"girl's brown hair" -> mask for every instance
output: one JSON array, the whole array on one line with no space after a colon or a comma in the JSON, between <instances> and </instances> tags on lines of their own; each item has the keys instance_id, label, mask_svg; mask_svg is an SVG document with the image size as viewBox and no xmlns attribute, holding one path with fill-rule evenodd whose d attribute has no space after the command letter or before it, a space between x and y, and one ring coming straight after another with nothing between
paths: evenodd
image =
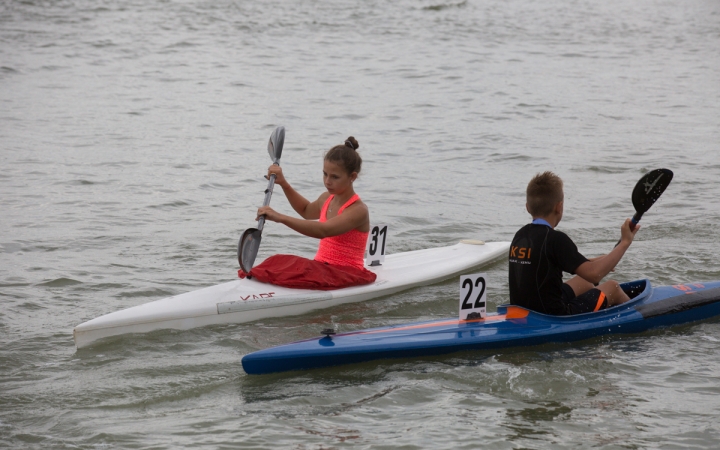
<instances>
[{"instance_id":1,"label":"girl's brown hair","mask_svg":"<svg viewBox=\"0 0 720 450\"><path fill-rule=\"evenodd\" d=\"M344 144L335 146L326 153L324 159L337 164L343 168L349 175L355 172L359 174L361 170L362 159L356 150L359 148L359 143L352 135L345 140Z\"/></svg>"}]
</instances>

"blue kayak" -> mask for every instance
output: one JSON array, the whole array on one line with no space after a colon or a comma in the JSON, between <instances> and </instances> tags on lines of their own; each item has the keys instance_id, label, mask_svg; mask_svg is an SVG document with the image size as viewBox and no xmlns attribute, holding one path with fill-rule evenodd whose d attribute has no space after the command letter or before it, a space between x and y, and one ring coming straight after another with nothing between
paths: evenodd
<instances>
[{"instance_id":1,"label":"blue kayak","mask_svg":"<svg viewBox=\"0 0 720 450\"><path fill-rule=\"evenodd\" d=\"M389 358L421 357L470 350L485 350L536 345L552 342L568 342L610 334L638 333L652 328L687 323L720 315L720 281L655 287L647 279L620 284L632 299L628 302L602 311L570 316L554 316L537 313L518 306L506 305L499 306L496 313L488 313L485 318L462 321L456 318L406 324L319 337L278 346L251 353L242 358L243 369L249 374L260 374L325 367Z\"/></svg>"}]
</instances>

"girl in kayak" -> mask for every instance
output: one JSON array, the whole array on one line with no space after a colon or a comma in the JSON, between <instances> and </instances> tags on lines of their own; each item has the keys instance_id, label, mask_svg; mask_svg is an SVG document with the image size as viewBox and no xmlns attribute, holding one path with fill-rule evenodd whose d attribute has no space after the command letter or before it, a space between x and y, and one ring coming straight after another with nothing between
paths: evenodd
<instances>
[{"instance_id":1,"label":"girl in kayak","mask_svg":"<svg viewBox=\"0 0 720 450\"><path fill-rule=\"evenodd\" d=\"M377 276L364 268L364 255L370 225L368 208L354 191L353 184L361 170L362 160L357 151L359 144L351 135L343 144L333 147L325 154L323 168L323 180L327 191L311 202L292 188L278 165L270 165L267 177L276 174L275 184L281 186L291 206L303 218L298 218L278 213L269 206L259 207L257 217L264 215L267 221L281 223L304 235L321 240L314 261L292 255L276 255L269 258L246 274L241 271L240 276L249 275L261 281L288 287L326 290L371 283Z\"/></svg>"},{"instance_id":2,"label":"girl in kayak","mask_svg":"<svg viewBox=\"0 0 720 450\"><path fill-rule=\"evenodd\" d=\"M564 210L564 197L562 180L552 172L545 172L535 176L528 185L526 209L533 216L533 221L519 230L512 241L509 257L509 287L511 304L550 315L569 315L595 311L626 302L630 299L615 280L609 280L595 287L618 263L632 242L640 226L630 229L630 218L621 225L621 239L618 245L607 255L589 259L580 254L575 244L567 235L554 229L562 218ZM577 275L563 284L562 271Z\"/></svg>"}]
</instances>

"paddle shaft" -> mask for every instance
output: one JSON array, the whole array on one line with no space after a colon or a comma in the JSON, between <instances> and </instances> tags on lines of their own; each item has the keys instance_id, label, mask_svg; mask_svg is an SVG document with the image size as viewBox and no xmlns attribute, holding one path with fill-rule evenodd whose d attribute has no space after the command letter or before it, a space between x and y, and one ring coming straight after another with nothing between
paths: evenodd
<instances>
[{"instance_id":1,"label":"paddle shaft","mask_svg":"<svg viewBox=\"0 0 720 450\"><path fill-rule=\"evenodd\" d=\"M249 273L253 266L260 244L262 236L262 232L267 217L263 215L258 218L258 229L250 228L245 230L238 243L238 261L242 270L246 273ZM267 148L274 165L279 165L280 160L284 143L285 131L284 127L279 125L271 135ZM276 178L276 174L271 174L268 178L269 182L265 192L265 196L262 207L268 206L271 198Z\"/></svg>"},{"instance_id":2,"label":"paddle shaft","mask_svg":"<svg viewBox=\"0 0 720 450\"><path fill-rule=\"evenodd\" d=\"M265 197L262 206L268 206L270 202L275 182L276 176L275 174L270 174L268 186L265 192ZM264 226L265 220L265 215L262 215L258 221L258 225L257 230L262 231ZM278 162L274 164L279 165Z\"/></svg>"}]
</instances>

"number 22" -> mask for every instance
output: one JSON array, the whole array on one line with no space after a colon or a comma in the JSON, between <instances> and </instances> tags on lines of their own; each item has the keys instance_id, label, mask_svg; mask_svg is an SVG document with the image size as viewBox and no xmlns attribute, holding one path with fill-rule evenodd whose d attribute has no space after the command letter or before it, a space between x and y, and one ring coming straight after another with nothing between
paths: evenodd
<instances>
[{"instance_id":1,"label":"number 22","mask_svg":"<svg viewBox=\"0 0 720 450\"><path fill-rule=\"evenodd\" d=\"M472 309L473 305L468 302L472 294L473 288L473 284L472 279L468 278L464 280L462 288L469 287L468 292L462 304L462 309ZM482 283L482 287L479 294L476 298L474 306L476 308L482 308L486 307L485 302L481 302L481 299L484 293L486 287L486 283L484 277L478 277L475 282L475 287L478 287L478 283Z\"/></svg>"}]
</instances>

